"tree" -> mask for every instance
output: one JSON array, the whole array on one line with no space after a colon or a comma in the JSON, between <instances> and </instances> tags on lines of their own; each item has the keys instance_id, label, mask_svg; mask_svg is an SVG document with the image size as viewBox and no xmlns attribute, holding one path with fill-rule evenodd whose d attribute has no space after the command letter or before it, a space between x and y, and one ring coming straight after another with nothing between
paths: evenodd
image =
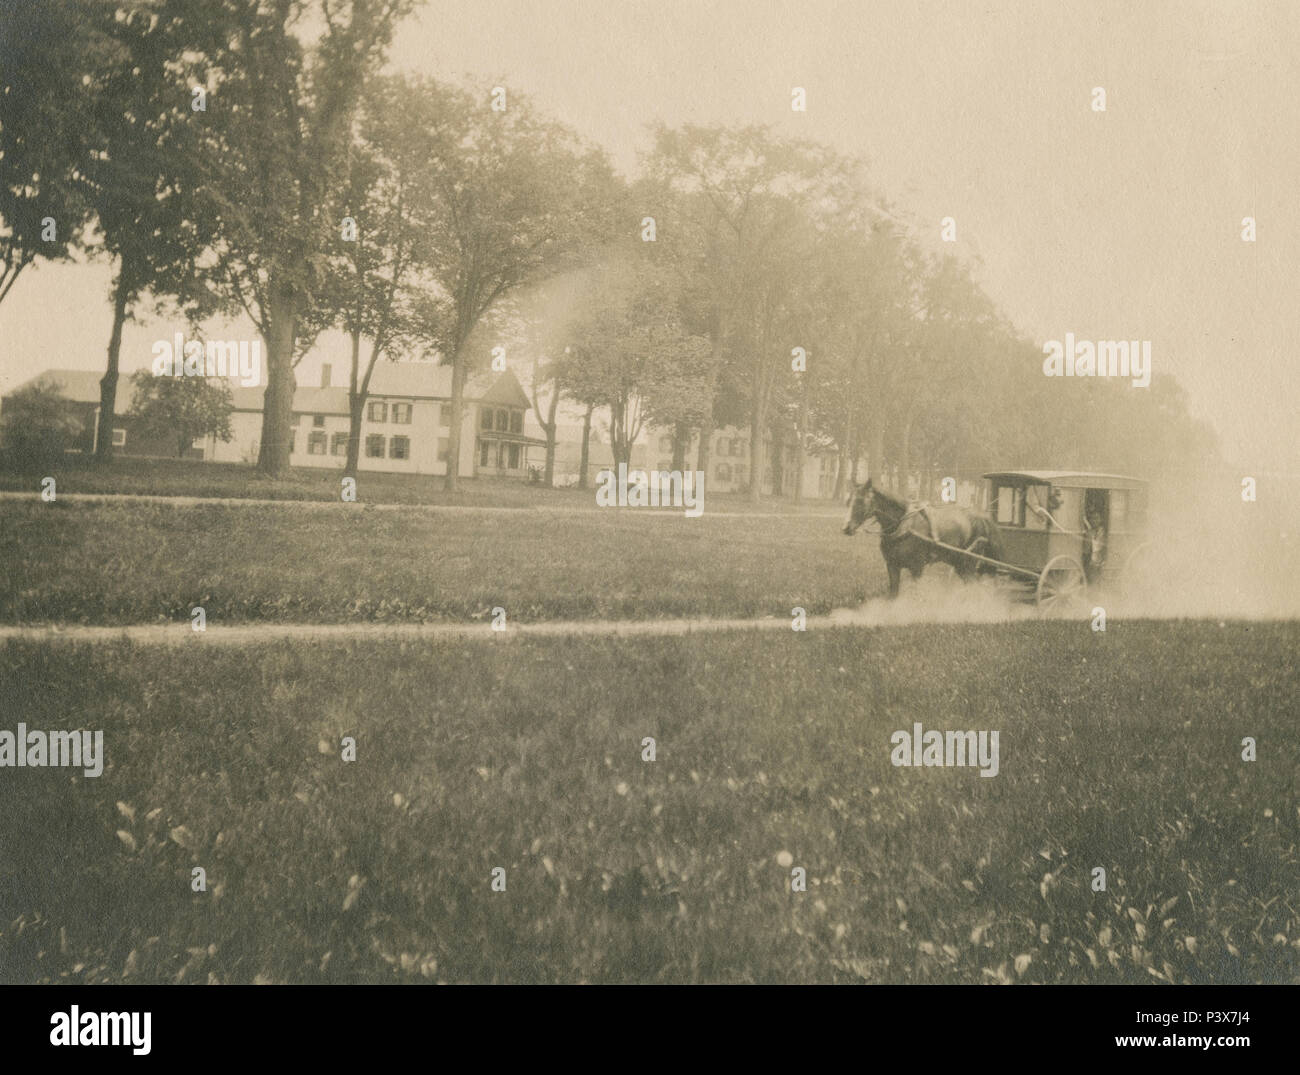
<instances>
[{"instance_id":1,"label":"tree","mask_svg":"<svg viewBox=\"0 0 1300 1075\"><path fill-rule=\"evenodd\" d=\"M83 37L101 46L86 52L99 59L87 68L80 81L92 101L91 120L84 133L87 198L102 240L97 248L118 265L113 288L113 315L106 369L100 388L100 428L111 428L116 402L123 325L144 291L175 298L195 322L211 305L197 282L196 267L208 241L187 211L186 193L197 184L190 85L202 79L201 63L186 50L187 4L176 0L161 0L125 13L115 5L90 4L80 29ZM99 437L95 451L99 460L111 457L112 437Z\"/></svg>"},{"instance_id":2,"label":"tree","mask_svg":"<svg viewBox=\"0 0 1300 1075\"><path fill-rule=\"evenodd\" d=\"M676 309L675 279L646 255L640 253L602 264L588 301L567 328L574 342L565 356L562 376L572 398L581 403L609 408L610 443L615 462L630 465L632 449L649 420L670 423L700 420L701 388L711 347L708 339L687 332Z\"/></svg>"},{"instance_id":3,"label":"tree","mask_svg":"<svg viewBox=\"0 0 1300 1075\"><path fill-rule=\"evenodd\" d=\"M210 0L195 6L191 17L195 22L216 21L229 30L228 42L214 57L206 123L205 176L199 199L216 232L214 278L228 303L250 315L266 341L267 377L258 465L264 473L278 477L288 468L295 367L302 343L335 317L320 301L327 286L327 256L342 227L341 195L347 189L354 120L364 84L379 68L396 22L410 9L412 0ZM298 17L308 12L324 26L317 39L306 42L294 32Z\"/></svg>"},{"instance_id":4,"label":"tree","mask_svg":"<svg viewBox=\"0 0 1300 1075\"><path fill-rule=\"evenodd\" d=\"M422 140L405 121L404 104L412 89L400 78L376 81L363 100L360 144L355 145L349 165L349 182L343 211L356 230L352 238L336 237L331 290L337 294L341 326L351 339L349 391L350 426L344 473L355 476L359 461L361 424L375 366L387 348L413 331L408 305L414 267L420 257L421 231L415 226L416 188L427 161ZM362 338L371 343L364 370L361 365Z\"/></svg>"},{"instance_id":5,"label":"tree","mask_svg":"<svg viewBox=\"0 0 1300 1075\"><path fill-rule=\"evenodd\" d=\"M8 295L22 271L39 256L54 260L69 257L89 214L80 169L87 159L84 132L89 128L91 100L78 81L91 47L82 30L83 7L74 0L50 0L39 4L26 0L0 0L0 165L0 303Z\"/></svg>"},{"instance_id":6,"label":"tree","mask_svg":"<svg viewBox=\"0 0 1300 1075\"><path fill-rule=\"evenodd\" d=\"M671 219L671 231L682 233L696 267L695 277L707 297L700 315L713 348L715 376L724 377L728 363L740 365L748 399L751 433L751 500L759 500L763 473L762 442L781 370L788 369L791 344L784 322L799 304L790 288L811 278L813 240L822 217L842 215L858 205L852 188L859 166L814 143L777 138L766 127L687 127L678 130L656 127L654 148L649 160L650 179L672 195L679 212ZM701 430L701 464L708 432Z\"/></svg>"},{"instance_id":7,"label":"tree","mask_svg":"<svg viewBox=\"0 0 1300 1075\"><path fill-rule=\"evenodd\" d=\"M465 386L471 371L470 339L486 314L515 291L582 264L595 242L608 236L617 185L603 153L582 146L570 130L541 118L520 95L509 96L505 111L492 111L487 99L477 100L457 89L426 80L407 103L404 119L428 140L426 181L418 217L429 245L421 265L429 281L417 303L421 337L453 368L447 489L458 489Z\"/></svg>"},{"instance_id":8,"label":"tree","mask_svg":"<svg viewBox=\"0 0 1300 1075\"><path fill-rule=\"evenodd\" d=\"M0 451L7 464L20 471L30 471L62 460L65 452L84 432L84 422L76 413L72 402L65 397L56 383L48 378L42 378L35 383L18 390L6 399L0 419Z\"/></svg>"},{"instance_id":9,"label":"tree","mask_svg":"<svg viewBox=\"0 0 1300 1075\"><path fill-rule=\"evenodd\" d=\"M180 377L156 376L148 368L136 372L132 378L135 396L129 414L140 422L141 430L149 437L176 437L178 459L182 457L196 438L214 435L227 443L232 437L230 419L233 403L229 387L224 380L187 376Z\"/></svg>"}]
</instances>

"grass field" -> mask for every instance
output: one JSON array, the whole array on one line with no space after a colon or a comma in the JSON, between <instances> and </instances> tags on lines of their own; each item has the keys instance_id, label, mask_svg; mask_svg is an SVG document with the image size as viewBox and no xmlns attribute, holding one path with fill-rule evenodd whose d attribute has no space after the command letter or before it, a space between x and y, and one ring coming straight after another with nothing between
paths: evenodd
<instances>
[{"instance_id":1,"label":"grass field","mask_svg":"<svg viewBox=\"0 0 1300 1075\"><path fill-rule=\"evenodd\" d=\"M0 973L6 981L503 981L1294 982L1300 979L1299 750L1295 735L1297 625L1127 623L1100 635L1072 623L755 632L643 640L520 639L501 643L290 645L190 651L11 643L0 650L0 728L104 728L107 768L97 780L60 770L8 770L0 785L6 849L0 859ZM1000 730L1000 773L892 767L889 734L916 721L930 728ZM807 893L793 893L785 854L808 874ZM356 736L357 761L340 760L343 735ZM207 870L208 891L191 892L193 866ZM1245 735L1257 739L1259 760L1240 759ZM490 890L493 867L506 868L507 891ZM657 739L657 760L641 761L643 737ZM1095 866L1108 871L1104 893L1088 884Z\"/></svg>"},{"instance_id":2,"label":"grass field","mask_svg":"<svg viewBox=\"0 0 1300 1075\"><path fill-rule=\"evenodd\" d=\"M186 507L139 502L50 504L9 500L0 504L0 622L116 624L189 621L192 606L202 606L209 622L413 622L485 619L493 607L504 607L511 622L589 617L632 618L663 616L788 616L795 605L815 614L859 602L884 588L884 566L870 537L844 538L835 520L804 515L754 520L741 516L652 516L634 509L580 512L443 512L207 504Z\"/></svg>"},{"instance_id":3,"label":"grass field","mask_svg":"<svg viewBox=\"0 0 1300 1075\"><path fill-rule=\"evenodd\" d=\"M43 476L54 476L59 494L131 495L278 500L340 503L342 468L293 468L283 480L268 480L249 465L176 460L118 457L105 464L69 455L59 466L31 474L0 468L0 491L39 493ZM516 479L477 478L464 481L456 494L445 491L442 477L365 472L358 475L358 503L456 506L559 507L574 510L595 510L595 489L546 488ZM804 514L839 510L839 505L813 499L797 503L786 498L768 497L754 506L741 494L711 492L706 485L705 508L710 512Z\"/></svg>"}]
</instances>

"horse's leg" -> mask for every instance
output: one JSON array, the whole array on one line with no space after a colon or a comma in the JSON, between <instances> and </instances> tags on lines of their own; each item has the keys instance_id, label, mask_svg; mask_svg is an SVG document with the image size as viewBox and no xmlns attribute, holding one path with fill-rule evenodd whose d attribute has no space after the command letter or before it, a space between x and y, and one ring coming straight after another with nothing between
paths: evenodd
<instances>
[{"instance_id":1,"label":"horse's leg","mask_svg":"<svg viewBox=\"0 0 1300 1075\"><path fill-rule=\"evenodd\" d=\"M898 597L900 588L901 576L901 566L893 560L887 560L887 567L889 578L889 598L894 599Z\"/></svg>"}]
</instances>

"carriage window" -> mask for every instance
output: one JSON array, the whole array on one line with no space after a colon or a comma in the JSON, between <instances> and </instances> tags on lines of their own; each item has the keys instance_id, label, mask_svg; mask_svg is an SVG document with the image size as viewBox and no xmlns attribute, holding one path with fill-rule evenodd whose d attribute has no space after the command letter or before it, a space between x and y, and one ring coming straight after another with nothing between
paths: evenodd
<instances>
[{"instance_id":1,"label":"carriage window","mask_svg":"<svg viewBox=\"0 0 1300 1075\"><path fill-rule=\"evenodd\" d=\"M1016 486L1000 486L995 491L996 513L997 524L1009 526L1023 526L1024 512L1023 488Z\"/></svg>"},{"instance_id":2,"label":"carriage window","mask_svg":"<svg viewBox=\"0 0 1300 1075\"><path fill-rule=\"evenodd\" d=\"M1048 519L1050 486L1044 485L1030 485L1025 491L1025 499L1026 509L1023 515L1023 524L1027 529L1044 530L1048 528Z\"/></svg>"}]
</instances>

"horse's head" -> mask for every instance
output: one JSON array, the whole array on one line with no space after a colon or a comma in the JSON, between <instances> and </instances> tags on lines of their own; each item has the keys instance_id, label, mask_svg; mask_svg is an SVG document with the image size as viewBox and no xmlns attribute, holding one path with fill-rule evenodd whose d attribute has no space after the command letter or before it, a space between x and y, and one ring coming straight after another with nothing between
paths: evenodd
<instances>
[{"instance_id":1,"label":"horse's head","mask_svg":"<svg viewBox=\"0 0 1300 1075\"><path fill-rule=\"evenodd\" d=\"M843 529L844 535L853 536L872 514L873 490L870 477L865 483L853 489L846 501L848 511Z\"/></svg>"}]
</instances>

